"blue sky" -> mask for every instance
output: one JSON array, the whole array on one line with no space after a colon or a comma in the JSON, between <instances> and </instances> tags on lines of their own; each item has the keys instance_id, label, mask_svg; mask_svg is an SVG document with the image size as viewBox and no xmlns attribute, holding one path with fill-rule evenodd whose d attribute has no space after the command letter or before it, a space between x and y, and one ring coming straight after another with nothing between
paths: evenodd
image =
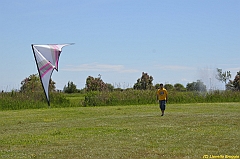
<instances>
[{"instance_id":1,"label":"blue sky","mask_svg":"<svg viewBox=\"0 0 240 159\"><path fill-rule=\"evenodd\" d=\"M13 0L0 0L0 19L1 23L0 28L0 71L1 75L0 82L0 90L6 90L17 89L21 86L20 82L26 77L32 74L36 74L37 70L31 48L31 44L37 44L76 43L73 45L64 47L59 62L59 72L53 72L52 78L56 83L57 89L62 89L70 81L77 85L77 88L83 88L87 77L90 76L97 77L100 73L104 82L110 83L117 87L132 87L135 82L141 77L142 72L146 72L154 78L153 83L167 83L171 84L180 83L186 86L187 83L202 80L208 88L212 87L222 89L223 85L215 79L216 68L220 68L226 71L231 71L233 78L240 69L240 1L236 0L126 0L36 0L33 1L27 0L17 1Z\"/></svg>"}]
</instances>

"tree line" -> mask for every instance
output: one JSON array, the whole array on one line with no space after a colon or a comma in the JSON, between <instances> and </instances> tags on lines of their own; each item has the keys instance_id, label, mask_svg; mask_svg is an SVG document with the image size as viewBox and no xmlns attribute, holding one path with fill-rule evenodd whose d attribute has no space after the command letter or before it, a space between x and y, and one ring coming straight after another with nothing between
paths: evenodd
<instances>
[{"instance_id":1,"label":"tree line","mask_svg":"<svg viewBox=\"0 0 240 159\"><path fill-rule=\"evenodd\" d=\"M97 77L88 76L86 80L85 88L81 89L82 90L77 89L77 86L72 81L68 81L67 85L64 86L63 91L65 93L76 93L94 91L106 91L123 90L120 88L115 88L112 84L106 83L101 79L101 75ZM222 69L217 69L217 73L216 78L220 81L225 83L226 89L226 90L230 90L239 91L240 89L240 70L237 74L234 79L235 80L230 80L231 76L231 75L230 71L227 71L223 72ZM185 88L182 84L178 83L174 84L175 85L169 84L165 84L165 88L168 90L183 91L198 91L203 92L207 91L206 85L200 80L195 81L197 82L188 83ZM21 81L21 85L20 90L22 92L31 92L38 91L42 90L42 88L40 80L38 75L37 74L33 74ZM143 71L141 77L137 79L136 83L134 84L132 88L128 88L126 89L143 90L147 90L158 89L160 84L160 83L154 85L153 82L153 77L144 72ZM52 91L56 91L55 83L51 78L50 83L49 90Z\"/></svg>"}]
</instances>

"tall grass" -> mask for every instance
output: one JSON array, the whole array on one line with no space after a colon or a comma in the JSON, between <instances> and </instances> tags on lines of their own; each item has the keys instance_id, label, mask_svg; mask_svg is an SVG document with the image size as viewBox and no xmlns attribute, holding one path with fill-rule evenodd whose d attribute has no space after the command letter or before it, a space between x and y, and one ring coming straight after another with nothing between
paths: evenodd
<instances>
[{"instance_id":1,"label":"tall grass","mask_svg":"<svg viewBox=\"0 0 240 159\"><path fill-rule=\"evenodd\" d=\"M190 103L212 103L231 102L240 102L240 92L232 91L214 91L212 92L169 92L169 103L183 103L181 104Z\"/></svg>"},{"instance_id":2,"label":"tall grass","mask_svg":"<svg viewBox=\"0 0 240 159\"><path fill-rule=\"evenodd\" d=\"M1 93L0 94L0 110L10 110L29 109L36 109L46 107L48 107L44 93L40 92L32 92L24 93L12 91L13 92ZM50 93L51 107L65 107L70 106L70 102L63 94L57 93Z\"/></svg>"},{"instance_id":3,"label":"tall grass","mask_svg":"<svg viewBox=\"0 0 240 159\"><path fill-rule=\"evenodd\" d=\"M125 90L121 91L117 91L109 92L110 91L98 92L100 91L90 92L86 93L84 103L83 101L83 106L96 106L119 105L132 105L151 104L155 102L156 102L156 96L154 91L148 90Z\"/></svg>"},{"instance_id":4,"label":"tall grass","mask_svg":"<svg viewBox=\"0 0 240 159\"><path fill-rule=\"evenodd\" d=\"M97 106L118 105L131 105L148 104L152 104L156 103L156 91L154 90L127 90L125 91L101 92L89 92L85 95L85 99L83 103L83 106ZM240 102L240 92L226 91L201 92L186 92L170 91L168 97L168 103L171 104L180 103L178 104L195 103L207 103L236 102Z\"/></svg>"},{"instance_id":5,"label":"tall grass","mask_svg":"<svg viewBox=\"0 0 240 159\"><path fill-rule=\"evenodd\" d=\"M156 95L156 90L138 90L128 89L130 90L106 91L101 92L97 91L88 92L84 94L77 93L73 94L55 93L54 92L50 93L50 99L51 107L57 108L62 107L71 107L104 106L127 105L157 104ZM218 91L201 93L199 92L185 92L169 91L169 96L168 103L171 104L179 103L177 104L196 103L210 103L233 102L240 102L240 92L226 91ZM0 110L7 110L30 109L46 108L48 107L44 93L42 92L21 93L12 91L8 93L0 93Z\"/></svg>"}]
</instances>

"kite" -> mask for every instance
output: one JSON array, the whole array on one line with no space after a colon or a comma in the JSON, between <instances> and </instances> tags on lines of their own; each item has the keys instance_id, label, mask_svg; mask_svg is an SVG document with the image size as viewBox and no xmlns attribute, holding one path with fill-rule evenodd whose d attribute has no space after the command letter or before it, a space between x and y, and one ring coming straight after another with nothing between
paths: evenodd
<instances>
[{"instance_id":1,"label":"kite","mask_svg":"<svg viewBox=\"0 0 240 159\"><path fill-rule=\"evenodd\" d=\"M54 69L57 71L58 71L58 64L60 55L64 46L70 45L72 44L55 44L39 45L31 44L32 48L38 71L39 75L45 94L48 104L50 107L49 92L49 85L52 73Z\"/></svg>"}]
</instances>

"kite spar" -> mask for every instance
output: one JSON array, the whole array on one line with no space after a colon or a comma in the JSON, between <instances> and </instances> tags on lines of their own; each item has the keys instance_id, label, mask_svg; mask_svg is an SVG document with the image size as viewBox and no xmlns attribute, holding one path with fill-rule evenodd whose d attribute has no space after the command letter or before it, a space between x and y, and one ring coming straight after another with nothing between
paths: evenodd
<instances>
[{"instance_id":1,"label":"kite spar","mask_svg":"<svg viewBox=\"0 0 240 159\"><path fill-rule=\"evenodd\" d=\"M50 107L49 92L49 86L52 73L54 69L57 71L58 71L58 64L60 55L63 47L69 45L73 45L71 44L55 44L39 45L31 44L32 48L38 71L39 75L45 94L48 104Z\"/></svg>"}]
</instances>

